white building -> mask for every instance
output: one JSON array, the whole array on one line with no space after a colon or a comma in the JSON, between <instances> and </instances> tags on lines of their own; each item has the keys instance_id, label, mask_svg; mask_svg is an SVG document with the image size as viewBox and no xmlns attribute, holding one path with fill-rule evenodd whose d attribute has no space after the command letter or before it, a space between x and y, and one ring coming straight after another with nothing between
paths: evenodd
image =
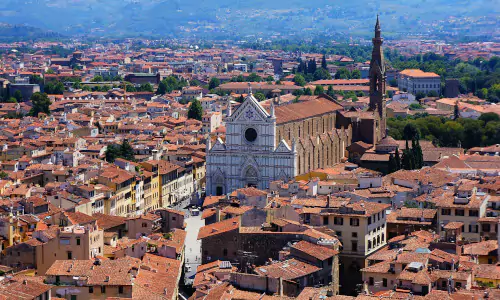
<instances>
[{"instance_id":1,"label":"white building","mask_svg":"<svg viewBox=\"0 0 500 300\"><path fill-rule=\"evenodd\" d=\"M420 92L427 94L432 91L436 92L437 95L440 95L441 91L441 81L440 76L434 73L430 72L424 72L420 70L416 69L407 69L400 72L398 78L398 87L399 89L415 95Z\"/></svg>"},{"instance_id":2,"label":"white building","mask_svg":"<svg viewBox=\"0 0 500 300\"><path fill-rule=\"evenodd\" d=\"M238 64L234 64L234 70L235 70L243 72L248 72L248 68L247 64L243 64L239 63Z\"/></svg>"},{"instance_id":3,"label":"white building","mask_svg":"<svg viewBox=\"0 0 500 300\"><path fill-rule=\"evenodd\" d=\"M264 109L251 93L233 114L229 109L226 124L226 142L218 138L212 148L211 142L207 142L206 179L206 195L220 195L229 193L239 188L250 186L260 189L268 189L270 181L279 180L288 181L297 175L295 142L291 147L283 140L276 146L276 118L273 104L269 113Z\"/></svg>"},{"instance_id":4,"label":"white building","mask_svg":"<svg viewBox=\"0 0 500 300\"><path fill-rule=\"evenodd\" d=\"M222 114L219 112L206 112L202 117L202 133L210 133L215 131L222 123Z\"/></svg>"}]
</instances>

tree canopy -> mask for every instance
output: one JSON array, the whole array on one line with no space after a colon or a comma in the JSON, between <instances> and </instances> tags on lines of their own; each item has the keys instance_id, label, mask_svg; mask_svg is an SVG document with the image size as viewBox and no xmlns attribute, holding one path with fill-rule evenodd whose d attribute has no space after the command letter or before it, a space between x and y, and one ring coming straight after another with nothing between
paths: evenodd
<instances>
[{"instance_id":1,"label":"tree canopy","mask_svg":"<svg viewBox=\"0 0 500 300\"><path fill-rule=\"evenodd\" d=\"M445 147L462 147L466 149L482 146L487 146L500 143L500 121L497 114L488 113L480 116L478 120L466 118L458 118L454 120L442 117L430 116L423 114L405 118L389 118L387 122L389 130L389 135L398 140L405 139L411 140L414 136L418 135L420 139L432 141L436 146Z\"/></svg>"},{"instance_id":2,"label":"tree canopy","mask_svg":"<svg viewBox=\"0 0 500 300\"><path fill-rule=\"evenodd\" d=\"M106 161L113 163L117 158L122 158L131 161L135 161L134 153L133 149L128 141L128 140L125 139L122 143L121 145L117 145L113 144L108 145L105 154L106 157Z\"/></svg>"},{"instance_id":3,"label":"tree canopy","mask_svg":"<svg viewBox=\"0 0 500 300\"><path fill-rule=\"evenodd\" d=\"M51 102L47 94L45 93L44 93L37 92L32 95L30 99L32 103L32 107L29 113L29 115L33 116L38 117L39 113L44 113L48 115L50 115L50 110L49 108L51 104Z\"/></svg>"},{"instance_id":4,"label":"tree canopy","mask_svg":"<svg viewBox=\"0 0 500 300\"><path fill-rule=\"evenodd\" d=\"M191 103L190 107L188 111L188 115L187 115L189 119L195 119L200 121L202 120L203 110L200 100L194 99Z\"/></svg>"}]
</instances>

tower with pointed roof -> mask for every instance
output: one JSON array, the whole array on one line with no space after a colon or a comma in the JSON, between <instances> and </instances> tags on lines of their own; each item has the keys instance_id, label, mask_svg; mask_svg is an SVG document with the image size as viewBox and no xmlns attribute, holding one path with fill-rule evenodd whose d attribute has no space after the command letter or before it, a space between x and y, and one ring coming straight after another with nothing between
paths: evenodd
<instances>
[{"instance_id":1,"label":"tower with pointed roof","mask_svg":"<svg viewBox=\"0 0 500 300\"><path fill-rule=\"evenodd\" d=\"M376 117L378 117L377 132L377 140L381 140L386 134L386 105L384 97L386 92L386 73L385 64L382 46L383 42L383 38L381 36L381 28L379 18L378 14L375 27L375 35L372 41L373 45L372 56L370 64L369 76L370 80L370 86L369 95L370 93L369 109L375 113Z\"/></svg>"}]
</instances>

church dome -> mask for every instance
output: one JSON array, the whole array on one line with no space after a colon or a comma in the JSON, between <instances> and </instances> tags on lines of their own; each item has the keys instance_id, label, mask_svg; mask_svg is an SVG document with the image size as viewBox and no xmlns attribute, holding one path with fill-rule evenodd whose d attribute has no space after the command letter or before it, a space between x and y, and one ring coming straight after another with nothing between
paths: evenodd
<instances>
[{"instance_id":1,"label":"church dome","mask_svg":"<svg viewBox=\"0 0 500 300\"><path fill-rule=\"evenodd\" d=\"M398 146L398 145L397 141L393 138L389 136L387 136L381 140L377 145L386 146Z\"/></svg>"}]
</instances>

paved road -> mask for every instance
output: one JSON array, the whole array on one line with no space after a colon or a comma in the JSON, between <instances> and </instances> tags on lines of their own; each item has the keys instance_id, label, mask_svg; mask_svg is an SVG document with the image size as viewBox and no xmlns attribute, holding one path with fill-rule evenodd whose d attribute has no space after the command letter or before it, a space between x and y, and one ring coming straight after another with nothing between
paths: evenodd
<instances>
[{"instance_id":1,"label":"paved road","mask_svg":"<svg viewBox=\"0 0 500 300\"><path fill-rule=\"evenodd\" d=\"M200 265L201 261L201 241L197 240L198 233L200 228L204 226L205 222L201 218L201 213L197 216L191 216L188 214L186 214L187 218L184 220L187 224L187 229L186 227L187 235L185 245L185 266L191 266L191 271L186 270L185 275L185 283L190 284L193 280L188 278L192 276L196 273L196 268Z\"/></svg>"}]
</instances>

